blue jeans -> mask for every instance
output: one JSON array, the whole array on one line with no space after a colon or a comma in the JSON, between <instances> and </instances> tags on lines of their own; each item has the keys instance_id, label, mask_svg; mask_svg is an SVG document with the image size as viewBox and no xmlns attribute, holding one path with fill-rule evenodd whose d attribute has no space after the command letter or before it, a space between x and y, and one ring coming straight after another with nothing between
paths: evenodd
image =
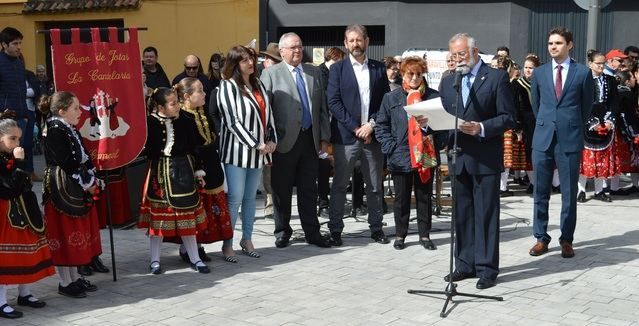
<instances>
[{"instance_id":1,"label":"blue jeans","mask_svg":"<svg viewBox=\"0 0 639 326\"><path fill-rule=\"evenodd\" d=\"M33 157L33 134L35 123L35 111L27 111L27 122L23 119L18 119L17 123L21 130L22 134L21 147L23 147L25 154L25 170L28 172L34 172Z\"/></svg>"},{"instance_id":2,"label":"blue jeans","mask_svg":"<svg viewBox=\"0 0 639 326\"><path fill-rule=\"evenodd\" d=\"M262 173L262 169L250 168L242 168L229 164L225 164L225 172L228 189L227 199L233 228L235 227L238 216L240 205L242 214L241 218L242 222L242 240L252 240L253 226L255 218L256 206L256 194L258 186ZM233 245L233 238L225 241L223 245L227 247Z\"/></svg>"}]
</instances>

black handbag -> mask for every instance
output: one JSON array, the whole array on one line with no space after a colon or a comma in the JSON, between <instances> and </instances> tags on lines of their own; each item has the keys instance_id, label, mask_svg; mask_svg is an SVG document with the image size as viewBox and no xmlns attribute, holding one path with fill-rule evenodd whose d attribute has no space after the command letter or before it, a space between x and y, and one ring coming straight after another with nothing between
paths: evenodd
<instances>
[{"instance_id":1,"label":"black handbag","mask_svg":"<svg viewBox=\"0 0 639 326\"><path fill-rule=\"evenodd\" d=\"M47 192L55 207L60 211L70 216L77 217L83 217L89 212L91 199L86 191L72 178L63 171L59 166L47 168L45 176L45 192Z\"/></svg>"}]
</instances>

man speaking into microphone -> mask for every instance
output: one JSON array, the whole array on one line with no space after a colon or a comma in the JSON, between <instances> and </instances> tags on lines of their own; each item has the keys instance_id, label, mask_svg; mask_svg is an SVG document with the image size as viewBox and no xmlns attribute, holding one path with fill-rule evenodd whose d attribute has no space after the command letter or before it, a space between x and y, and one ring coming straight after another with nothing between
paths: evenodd
<instances>
[{"instance_id":1,"label":"man speaking into microphone","mask_svg":"<svg viewBox=\"0 0 639 326\"><path fill-rule=\"evenodd\" d=\"M455 226L457 233L455 247L455 271L444 278L447 282L451 276L454 282L469 278L479 277L476 286L479 290L494 287L499 270L499 225L500 203L499 188L500 174L503 170L503 149L502 136L505 130L513 128L515 124L515 110L513 94L506 72L490 68L479 57L479 50L474 38L467 34L461 33L453 36L449 42L449 50L452 58L457 64L456 73L445 77L442 81L441 97L444 108L450 113L465 121L459 128L457 138L458 149L455 167L449 166L449 170L456 183L456 196L454 200ZM447 148L453 149L454 134L451 130ZM448 163L453 161L449 156Z\"/></svg>"}]
</instances>

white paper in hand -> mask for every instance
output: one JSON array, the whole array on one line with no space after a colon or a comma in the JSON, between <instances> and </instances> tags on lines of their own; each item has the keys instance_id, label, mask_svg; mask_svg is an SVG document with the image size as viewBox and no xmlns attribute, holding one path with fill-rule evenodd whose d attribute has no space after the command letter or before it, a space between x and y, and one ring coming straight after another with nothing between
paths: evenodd
<instances>
[{"instance_id":1,"label":"white paper in hand","mask_svg":"<svg viewBox=\"0 0 639 326\"><path fill-rule=\"evenodd\" d=\"M440 98L435 98L403 107L410 116L423 116L428 118L428 127L436 131L439 130L449 130L455 128L455 116L447 112L444 108ZM465 122L463 119L458 119L458 123L457 126Z\"/></svg>"}]
</instances>

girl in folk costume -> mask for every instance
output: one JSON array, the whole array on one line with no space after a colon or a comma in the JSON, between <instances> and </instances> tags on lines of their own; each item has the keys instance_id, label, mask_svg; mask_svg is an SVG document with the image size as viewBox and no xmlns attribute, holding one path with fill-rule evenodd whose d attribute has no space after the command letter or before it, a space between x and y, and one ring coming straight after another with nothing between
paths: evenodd
<instances>
[{"instance_id":1,"label":"girl in folk costume","mask_svg":"<svg viewBox=\"0 0 639 326\"><path fill-rule=\"evenodd\" d=\"M56 267L60 280L58 292L69 297L82 298L87 296L86 292L96 291L97 287L79 276L76 271L77 266L89 264L93 258L102 253L97 214L93 201L99 193L103 182L95 176L95 169L82 142L80 134L75 127L79 122L81 111L77 97L69 92L60 91L41 100L40 105L50 110L51 116L47 121L47 132L44 138L44 148L46 164L43 197L44 209L47 226L47 236L52 254L53 263Z\"/></svg>"},{"instance_id":2,"label":"girl in folk costume","mask_svg":"<svg viewBox=\"0 0 639 326\"><path fill-rule=\"evenodd\" d=\"M630 71L623 71L616 74L619 84L618 89L619 99L618 124L618 130L616 146L621 165L620 169L622 173L631 173L632 186L628 188L617 190L617 195L627 195L631 193L639 192L639 109L637 93L633 89L637 87L637 77L639 77L639 71L637 65L632 65ZM615 194L611 190L611 194Z\"/></svg>"},{"instance_id":3,"label":"girl in folk costume","mask_svg":"<svg viewBox=\"0 0 639 326\"><path fill-rule=\"evenodd\" d=\"M197 127L197 133L200 139L197 149L202 160L201 164L205 174L205 185L201 191L201 199L207 215L207 228L197 234L197 243L211 243L232 238L233 234L224 186L224 174L217 149L214 143L216 135L213 131L213 123L211 118L203 107L206 95L201 82L196 78L186 77L177 84L177 92L181 107L181 114L194 120ZM236 263L237 261L231 248L222 248L224 259L228 262ZM201 245L198 249L200 259L204 261L211 261ZM182 247L179 254L184 259L188 257Z\"/></svg>"},{"instance_id":4,"label":"girl in folk costume","mask_svg":"<svg viewBox=\"0 0 639 326\"><path fill-rule=\"evenodd\" d=\"M7 304L6 294L7 284L18 284L18 305L36 308L41 308L45 306L45 302L39 300L31 294L28 284L39 280L55 273L50 252L45 235L45 226L36 197L31 189L32 185L28 173L18 168L18 162L24 160L24 151L20 146L21 130L15 121L11 119L6 119L0 115L0 217L0 273L0 317L9 318L18 318L22 316L22 312L15 310Z\"/></svg>"},{"instance_id":5,"label":"girl in folk costume","mask_svg":"<svg viewBox=\"0 0 639 326\"><path fill-rule=\"evenodd\" d=\"M523 141L524 150L521 154L524 156L525 164L525 170L528 176L530 183L526 193L533 193L533 182L534 180L531 161L532 155L532 138L535 126L535 118L531 104L531 80L534 69L541 64L538 57L534 54L529 54L524 61L523 72L523 76L513 81L512 83L515 96L515 104L518 111L517 127L515 133L518 139Z\"/></svg>"},{"instance_id":6,"label":"girl in folk costume","mask_svg":"<svg viewBox=\"0 0 639 326\"><path fill-rule=\"evenodd\" d=\"M160 262L160 246L164 237L180 237L190 260L191 268L201 273L210 273L209 269L198 256L196 233L206 228L206 214L200 200L197 184L206 185L203 179L205 172L199 168L201 160L197 154L196 149L199 139L196 133L197 127L192 119L181 115L177 95L173 89L161 87L155 90L148 103L153 113L147 117L148 132L145 150L150 162L149 170L145 184L140 212L139 228L147 228L150 239L150 271L153 275L162 273Z\"/></svg>"},{"instance_id":7,"label":"girl in folk costume","mask_svg":"<svg viewBox=\"0 0 639 326\"><path fill-rule=\"evenodd\" d=\"M610 202L611 198L603 192L603 186L605 179L619 174L619 160L615 154L614 143L616 115L615 110L617 95L617 85L614 77L603 74L605 59L605 55L593 51L588 57L591 70L594 78L595 96L594 102L590 116L587 120L584 136L584 148L582 155L580 173L578 185L579 191L577 198L578 202L585 202L586 183L588 178L595 178L595 193L594 198L605 202Z\"/></svg>"},{"instance_id":8,"label":"girl in folk costume","mask_svg":"<svg viewBox=\"0 0 639 326\"><path fill-rule=\"evenodd\" d=\"M516 177L520 184L522 179L518 177L520 170L527 170L524 142L520 130L507 130L504 134L504 138L503 142L504 146L504 171L501 175L500 190L500 196L505 197L513 195L513 192L508 190L507 184L510 170L516 171ZM513 63L510 58L503 56L495 56L491 62L491 67L503 70L510 74L512 69Z\"/></svg>"}]
</instances>

